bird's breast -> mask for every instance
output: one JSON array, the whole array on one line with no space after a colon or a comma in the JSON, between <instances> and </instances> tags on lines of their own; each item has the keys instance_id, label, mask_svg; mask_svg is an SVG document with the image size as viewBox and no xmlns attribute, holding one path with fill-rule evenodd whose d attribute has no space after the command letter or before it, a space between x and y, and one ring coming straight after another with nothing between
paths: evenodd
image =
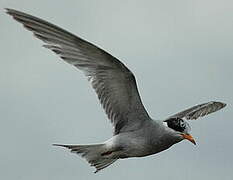
<instances>
[{"instance_id":1,"label":"bird's breast","mask_svg":"<svg viewBox=\"0 0 233 180\"><path fill-rule=\"evenodd\" d=\"M136 157L141 157L150 155L158 153L167 149L173 145L174 144L180 141L173 136L168 133L164 132L162 131L164 130L159 130L153 131L148 129L147 131L141 131L130 133L121 134L119 139L118 142L120 145L123 151L122 152L121 158Z\"/></svg>"}]
</instances>

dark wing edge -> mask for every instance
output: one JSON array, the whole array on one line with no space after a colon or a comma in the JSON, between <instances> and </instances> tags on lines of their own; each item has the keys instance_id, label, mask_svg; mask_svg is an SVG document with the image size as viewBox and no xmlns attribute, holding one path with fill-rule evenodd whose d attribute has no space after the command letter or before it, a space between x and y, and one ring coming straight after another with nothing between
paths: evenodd
<instances>
[{"instance_id":1,"label":"dark wing edge","mask_svg":"<svg viewBox=\"0 0 233 180\"><path fill-rule=\"evenodd\" d=\"M114 134L117 134L121 132L131 130L140 127L142 122L150 118L145 108L142 103L137 87L135 78L132 72L121 62L110 54L96 46L55 25L36 17L13 9L6 8L6 13L12 16L17 21L23 24L23 26L34 34L39 39L46 43L44 46L59 55L63 60L81 70L88 78L96 92L101 103L114 127Z\"/></svg>"},{"instance_id":2,"label":"dark wing edge","mask_svg":"<svg viewBox=\"0 0 233 180\"><path fill-rule=\"evenodd\" d=\"M173 115L166 119L165 121L172 118L185 118L187 120L195 120L201 117L205 116L214 112L218 111L226 106L226 104L221 102L211 101L211 102L200 104L192 107L180 112Z\"/></svg>"}]
</instances>

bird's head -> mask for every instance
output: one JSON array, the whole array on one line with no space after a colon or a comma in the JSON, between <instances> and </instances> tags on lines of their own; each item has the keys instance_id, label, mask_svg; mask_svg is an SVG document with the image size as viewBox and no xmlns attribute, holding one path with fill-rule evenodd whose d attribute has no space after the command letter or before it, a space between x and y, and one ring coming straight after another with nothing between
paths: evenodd
<instances>
[{"instance_id":1,"label":"bird's head","mask_svg":"<svg viewBox=\"0 0 233 180\"><path fill-rule=\"evenodd\" d=\"M170 128L175 131L175 134L180 137L180 138L184 140L185 139L189 140L191 142L195 145L196 145L196 143L194 139L190 134L191 128L187 122L180 118L171 118L165 121L164 122L168 128Z\"/></svg>"}]
</instances>

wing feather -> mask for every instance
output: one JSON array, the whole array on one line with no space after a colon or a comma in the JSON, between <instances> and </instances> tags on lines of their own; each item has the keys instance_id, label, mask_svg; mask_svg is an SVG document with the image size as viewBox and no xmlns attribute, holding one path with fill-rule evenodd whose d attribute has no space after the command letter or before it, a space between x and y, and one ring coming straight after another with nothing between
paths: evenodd
<instances>
[{"instance_id":1,"label":"wing feather","mask_svg":"<svg viewBox=\"0 0 233 180\"><path fill-rule=\"evenodd\" d=\"M63 60L81 70L88 78L96 92L100 101L115 129L113 133L117 134L121 132L132 130L136 128L140 128L141 124L146 120L150 119L142 103L138 92L135 78L132 72L122 63L117 59L108 53L94 45L46 21L19 11L11 9L6 9L7 13L13 17L17 21L23 24L24 27L30 31L39 39L46 43L44 47L51 50L60 56Z\"/></svg>"},{"instance_id":2,"label":"wing feather","mask_svg":"<svg viewBox=\"0 0 233 180\"><path fill-rule=\"evenodd\" d=\"M215 112L225 107L226 105L225 103L212 101L211 102L200 104L187 109L176 114L171 116L165 120L172 118L185 118L187 120L195 120L199 118L200 117L202 117L214 112Z\"/></svg>"}]
</instances>

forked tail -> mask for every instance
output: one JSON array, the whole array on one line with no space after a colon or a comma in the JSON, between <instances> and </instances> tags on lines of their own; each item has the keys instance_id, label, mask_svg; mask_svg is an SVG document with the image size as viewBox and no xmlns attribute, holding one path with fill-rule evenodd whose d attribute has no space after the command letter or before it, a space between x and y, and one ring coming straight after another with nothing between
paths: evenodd
<instances>
[{"instance_id":1,"label":"forked tail","mask_svg":"<svg viewBox=\"0 0 233 180\"><path fill-rule=\"evenodd\" d=\"M114 159L109 156L107 156L108 152L106 149L106 148L105 144L101 144L85 145L70 145L56 144L52 144L55 146L59 146L64 147L70 149L72 153L74 153L78 154L82 157L85 158L90 165L95 167L96 169L95 173L96 173L102 169L106 168L107 167L116 161L118 159Z\"/></svg>"}]
</instances>

